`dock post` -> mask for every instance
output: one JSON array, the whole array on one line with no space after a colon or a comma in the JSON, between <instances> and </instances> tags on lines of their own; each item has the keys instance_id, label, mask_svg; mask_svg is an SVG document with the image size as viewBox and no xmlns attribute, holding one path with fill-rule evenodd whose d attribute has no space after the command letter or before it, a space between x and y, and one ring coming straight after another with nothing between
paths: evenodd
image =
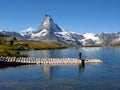
<instances>
[{"instance_id":1,"label":"dock post","mask_svg":"<svg viewBox=\"0 0 120 90\"><path fill-rule=\"evenodd\" d=\"M81 59L81 64L84 69L85 66L85 59Z\"/></svg>"}]
</instances>

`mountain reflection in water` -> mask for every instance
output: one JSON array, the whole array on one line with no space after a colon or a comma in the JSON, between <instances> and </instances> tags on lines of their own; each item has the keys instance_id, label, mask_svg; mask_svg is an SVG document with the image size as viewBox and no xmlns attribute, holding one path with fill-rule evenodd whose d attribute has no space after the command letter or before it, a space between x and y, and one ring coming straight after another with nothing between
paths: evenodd
<instances>
[{"instance_id":1,"label":"mountain reflection in water","mask_svg":"<svg viewBox=\"0 0 120 90\"><path fill-rule=\"evenodd\" d=\"M77 58L78 56L78 52L82 52L82 57L87 58L97 58L102 60L103 62L103 64L85 64L85 67L81 67L80 65L39 65L33 66L35 65L29 66L29 65L13 67L1 68L0 71L0 90L46 90L120 90L120 48L107 48L95 47L93 48L86 48L72 49L52 50L47 50L27 51L21 51L21 53L27 54L30 56L28 57L45 58Z\"/></svg>"},{"instance_id":2,"label":"mountain reflection in water","mask_svg":"<svg viewBox=\"0 0 120 90\"><path fill-rule=\"evenodd\" d=\"M51 79L54 73L54 72L59 70L59 66L69 66L67 67L73 66L77 66L78 68L78 75L82 72L84 71L85 67L81 65L12 65L8 66L4 65L0 65L0 70L14 69L18 69L27 68L34 67L38 67L42 68L42 70L44 74L45 79Z\"/></svg>"}]
</instances>

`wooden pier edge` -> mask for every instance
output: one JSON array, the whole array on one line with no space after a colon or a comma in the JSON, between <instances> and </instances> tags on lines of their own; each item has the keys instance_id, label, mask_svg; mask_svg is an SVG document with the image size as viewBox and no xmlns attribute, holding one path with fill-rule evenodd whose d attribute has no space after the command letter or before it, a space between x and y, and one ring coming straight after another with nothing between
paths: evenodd
<instances>
[{"instance_id":1,"label":"wooden pier edge","mask_svg":"<svg viewBox=\"0 0 120 90\"><path fill-rule=\"evenodd\" d=\"M18 64L22 65L37 64L79 64L84 65L90 63L100 64L104 62L103 61L99 59L85 59L71 58L35 58L21 57L2 57L1 55L0 60L0 64L9 64L7 65L11 64L14 65L12 64L16 64L20 65Z\"/></svg>"}]
</instances>

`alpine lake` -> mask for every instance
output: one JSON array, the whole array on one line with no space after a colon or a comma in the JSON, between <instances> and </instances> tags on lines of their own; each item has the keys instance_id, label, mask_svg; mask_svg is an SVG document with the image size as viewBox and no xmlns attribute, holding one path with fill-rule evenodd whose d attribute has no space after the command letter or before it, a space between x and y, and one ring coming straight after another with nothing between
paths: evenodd
<instances>
[{"instance_id":1,"label":"alpine lake","mask_svg":"<svg viewBox=\"0 0 120 90\"><path fill-rule=\"evenodd\" d=\"M120 47L112 47L108 48L96 47L83 47L85 48L81 48L73 49L74 48L55 50L45 50L21 51L21 53L27 54L30 56L28 57L45 58L77 58L79 52L82 52L82 56L83 58L96 59L100 59L104 62L101 64L86 64L84 65L86 66L81 68L81 65L28 65L12 67L4 67L0 68L0 90L120 90Z\"/></svg>"}]
</instances>

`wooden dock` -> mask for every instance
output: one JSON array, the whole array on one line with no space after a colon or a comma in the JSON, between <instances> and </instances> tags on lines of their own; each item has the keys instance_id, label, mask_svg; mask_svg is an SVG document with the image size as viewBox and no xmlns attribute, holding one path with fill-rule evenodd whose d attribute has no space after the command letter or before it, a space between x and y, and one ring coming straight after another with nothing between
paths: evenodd
<instances>
[{"instance_id":1,"label":"wooden dock","mask_svg":"<svg viewBox=\"0 0 120 90\"><path fill-rule=\"evenodd\" d=\"M2 57L1 55L0 59L0 63L15 64L21 64L22 65L27 64L25 65L34 64L81 64L83 60L76 58L32 58L28 57L30 58L26 57ZM92 63L99 64L103 63L102 60L98 59L84 59L84 62L87 63Z\"/></svg>"}]
</instances>

